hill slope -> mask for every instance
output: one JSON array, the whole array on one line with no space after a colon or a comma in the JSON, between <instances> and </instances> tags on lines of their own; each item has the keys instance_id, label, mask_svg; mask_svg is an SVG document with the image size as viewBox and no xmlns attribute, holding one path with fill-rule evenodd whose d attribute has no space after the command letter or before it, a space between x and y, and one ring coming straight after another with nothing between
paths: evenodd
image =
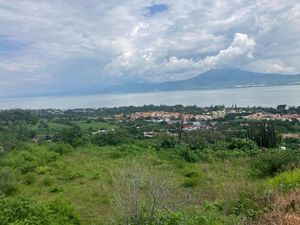
<instances>
[{"instance_id":1,"label":"hill slope","mask_svg":"<svg viewBox=\"0 0 300 225\"><path fill-rule=\"evenodd\" d=\"M170 82L158 83L129 83L124 85L116 86L106 89L105 92L110 93L118 93L143 92L160 91L183 90L194 90L209 89L228 88L250 86L264 86L287 85L300 84L300 75L289 75L273 74L257 73L239 70L240 69L220 69L216 70L211 70L190 79Z\"/></svg>"}]
</instances>

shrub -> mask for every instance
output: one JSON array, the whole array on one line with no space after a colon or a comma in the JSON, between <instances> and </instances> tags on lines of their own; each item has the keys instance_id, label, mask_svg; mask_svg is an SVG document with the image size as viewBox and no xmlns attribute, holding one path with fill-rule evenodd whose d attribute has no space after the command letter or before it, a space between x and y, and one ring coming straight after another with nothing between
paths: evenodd
<instances>
[{"instance_id":1,"label":"shrub","mask_svg":"<svg viewBox=\"0 0 300 225\"><path fill-rule=\"evenodd\" d=\"M273 151L269 151L261 153L254 162L252 166L256 176L262 177L273 176L280 172L287 171L298 167L300 163L300 154L297 152L288 150L284 151L280 150L275 150Z\"/></svg>"},{"instance_id":2,"label":"shrub","mask_svg":"<svg viewBox=\"0 0 300 225\"><path fill-rule=\"evenodd\" d=\"M12 149L18 144L18 140L14 134L8 131L3 129L4 128L0 128L0 149L1 151L1 146L3 151L8 151Z\"/></svg>"},{"instance_id":3,"label":"shrub","mask_svg":"<svg viewBox=\"0 0 300 225\"><path fill-rule=\"evenodd\" d=\"M118 145L122 144L127 143L130 141L130 136L128 132L126 130L122 129L115 129L117 130L112 130L105 133L99 133L93 136L92 139L92 143L98 146L114 145Z\"/></svg>"},{"instance_id":4,"label":"shrub","mask_svg":"<svg viewBox=\"0 0 300 225\"><path fill-rule=\"evenodd\" d=\"M178 212L176 212L164 210L165 211L160 211L158 214L155 222L150 225L186 225L190 224L187 220L187 219L182 213Z\"/></svg>"},{"instance_id":5,"label":"shrub","mask_svg":"<svg viewBox=\"0 0 300 225\"><path fill-rule=\"evenodd\" d=\"M253 186L248 186L241 190L238 195L237 199L235 200L234 201L229 209L229 212L239 216L243 216L249 219L255 219L257 218L264 213L270 210L271 203L273 202L275 196L275 192L271 191L263 186L255 186L251 185Z\"/></svg>"},{"instance_id":6,"label":"shrub","mask_svg":"<svg viewBox=\"0 0 300 225\"><path fill-rule=\"evenodd\" d=\"M1 194L10 195L12 195L16 193L17 189L16 175L15 174L12 170L6 169L2 169L4 170L0 171L0 197L1 195Z\"/></svg>"},{"instance_id":7,"label":"shrub","mask_svg":"<svg viewBox=\"0 0 300 225\"><path fill-rule=\"evenodd\" d=\"M199 173L194 171L192 171L187 173L183 176L190 178L197 177L199 176Z\"/></svg>"},{"instance_id":8,"label":"shrub","mask_svg":"<svg viewBox=\"0 0 300 225\"><path fill-rule=\"evenodd\" d=\"M50 188L49 192L52 193L57 193L62 192L65 190L61 187L54 187Z\"/></svg>"},{"instance_id":9,"label":"shrub","mask_svg":"<svg viewBox=\"0 0 300 225\"><path fill-rule=\"evenodd\" d=\"M177 142L176 138L173 136L169 135L165 134L167 135L162 135L158 136L158 142L157 147L159 148L163 148L165 149L170 148L174 148Z\"/></svg>"},{"instance_id":10,"label":"shrub","mask_svg":"<svg viewBox=\"0 0 300 225\"><path fill-rule=\"evenodd\" d=\"M257 147L257 146L255 142L250 140L244 139L240 139L236 138L236 139L231 140L230 144L228 146L229 149L232 150L250 151L252 151L258 148Z\"/></svg>"},{"instance_id":11,"label":"shrub","mask_svg":"<svg viewBox=\"0 0 300 225\"><path fill-rule=\"evenodd\" d=\"M36 178L35 174L31 173L27 173L24 177L24 183L28 185L32 184L36 182Z\"/></svg>"},{"instance_id":12,"label":"shrub","mask_svg":"<svg viewBox=\"0 0 300 225\"><path fill-rule=\"evenodd\" d=\"M175 146L175 150L177 153L179 155L185 160L188 162L195 162L199 160L199 155L198 155L196 150L193 150L188 147L188 146L181 144Z\"/></svg>"},{"instance_id":13,"label":"shrub","mask_svg":"<svg viewBox=\"0 0 300 225\"><path fill-rule=\"evenodd\" d=\"M203 132L199 131L191 131L189 132L184 132L182 139L182 140L190 149L195 150L197 149L202 150L208 145L207 141L203 135Z\"/></svg>"},{"instance_id":14,"label":"shrub","mask_svg":"<svg viewBox=\"0 0 300 225\"><path fill-rule=\"evenodd\" d=\"M77 215L69 204L65 202L57 200L49 203L43 203L39 201L33 199L17 198L6 198L0 197L0 224L11 224L26 225L56 225L60 224L69 225L80 225L80 221Z\"/></svg>"},{"instance_id":15,"label":"shrub","mask_svg":"<svg viewBox=\"0 0 300 225\"><path fill-rule=\"evenodd\" d=\"M41 181L41 184L45 186L49 186L53 184L54 180L55 179L51 176L46 175Z\"/></svg>"},{"instance_id":16,"label":"shrub","mask_svg":"<svg viewBox=\"0 0 300 225\"><path fill-rule=\"evenodd\" d=\"M276 196L276 198L272 204L272 206L270 211L262 215L258 220L254 221L251 225L271 225L275 224L294 225L299 224L300 219L299 215L300 215L300 190L296 190L294 191L288 195L280 196Z\"/></svg>"},{"instance_id":17,"label":"shrub","mask_svg":"<svg viewBox=\"0 0 300 225\"><path fill-rule=\"evenodd\" d=\"M47 166L40 166L35 169L36 173L41 174L39 175L44 175L45 174L49 171L49 167Z\"/></svg>"},{"instance_id":18,"label":"shrub","mask_svg":"<svg viewBox=\"0 0 300 225\"><path fill-rule=\"evenodd\" d=\"M59 154L59 155L63 155L69 153L73 151L73 149L72 145L64 143L59 143L57 144L56 144L50 147L50 150L55 152Z\"/></svg>"},{"instance_id":19,"label":"shrub","mask_svg":"<svg viewBox=\"0 0 300 225\"><path fill-rule=\"evenodd\" d=\"M170 202L174 200L169 196L170 188L166 181L160 174L155 174L155 171L153 167L149 168L133 162L133 166L125 169L123 168L112 177L115 196L114 197L113 205L116 213L116 224L128 224L137 225L142 224L149 225L156 224L155 221L158 217L158 215L161 210L168 209L169 205L175 204Z\"/></svg>"},{"instance_id":20,"label":"shrub","mask_svg":"<svg viewBox=\"0 0 300 225\"><path fill-rule=\"evenodd\" d=\"M6 157L2 160L2 164L5 166L18 170L23 174L29 173L30 172L34 172L37 168L41 166L45 166L47 164L56 160L58 155L57 153L50 151L42 146L32 147L24 145L19 147L15 150L6 155Z\"/></svg>"},{"instance_id":21,"label":"shrub","mask_svg":"<svg viewBox=\"0 0 300 225\"><path fill-rule=\"evenodd\" d=\"M293 171L288 171L280 174L268 180L267 183L268 184L285 192L287 192L291 190L291 189L298 188L300 187L300 170L298 169Z\"/></svg>"},{"instance_id":22,"label":"shrub","mask_svg":"<svg viewBox=\"0 0 300 225\"><path fill-rule=\"evenodd\" d=\"M28 172L32 172L36 169L37 165L36 163L28 161L24 161L23 164L18 167L19 171L23 174L30 173Z\"/></svg>"},{"instance_id":23,"label":"shrub","mask_svg":"<svg viewBox=\"0 0 300 225\"><path fill-rule=\"evenodd\" d=\"M80 127L76 125L74 125L70 128L65 128L61 131L59 136L61 139L61 140L63 143L73 145L71 146L76 147L82 145L84 142L83 133Z\"/></svg>"},{"instance_id":24,"label":"shrub","mask_svg":"<svg viewBox=\"0 0 300 225\"><path fill-rule=\"evenodd\" d=\"M194 179L187 179L183 182L182 186L186 188L190 188L194 187L198 185L198 180Z\"/></svg>"}]
</instances>

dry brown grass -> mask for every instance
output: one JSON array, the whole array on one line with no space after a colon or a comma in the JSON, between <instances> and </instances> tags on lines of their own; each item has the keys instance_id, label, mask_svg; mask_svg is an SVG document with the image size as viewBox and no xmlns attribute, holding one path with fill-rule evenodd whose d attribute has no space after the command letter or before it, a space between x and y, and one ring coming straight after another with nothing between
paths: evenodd
<instances>
[{"instance_id":1,"label":"dry brown grass","mask_svg":"<svg viewBox=\"0 0 300 225\"><path fill-rule=\"evenodd\" d=\"M294 191L288 195L283 195L278 197L275 201L272 207L271 211L263 215L258 221L251 223L251 225L300 225L300 189Z\"/></svg>"}]
</instances>

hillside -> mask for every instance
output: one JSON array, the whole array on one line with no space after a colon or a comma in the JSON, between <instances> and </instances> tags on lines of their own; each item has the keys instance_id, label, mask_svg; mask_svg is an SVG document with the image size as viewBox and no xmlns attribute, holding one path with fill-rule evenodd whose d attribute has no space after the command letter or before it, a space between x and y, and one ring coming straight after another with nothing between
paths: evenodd
<instances>
[{"instance_id":1,"label":"hillside","mask_svg":"<svg viewBox=\"0 0 300 225\"><path fill-rule=\"evenodd\" d=\"M118 93L143 92L162 91L185 90L199 90L210 89L229 88L251 86L265 86L288 85L300 84L300 75L291 75L273 74L257 73L239 70L240 69L219 69L217 70L211 70L202 74L196 76L190 79L177 81L158 83L128 83L128 84L111 87L103 91L109 93Z\"/></svg>"}]
</instances>

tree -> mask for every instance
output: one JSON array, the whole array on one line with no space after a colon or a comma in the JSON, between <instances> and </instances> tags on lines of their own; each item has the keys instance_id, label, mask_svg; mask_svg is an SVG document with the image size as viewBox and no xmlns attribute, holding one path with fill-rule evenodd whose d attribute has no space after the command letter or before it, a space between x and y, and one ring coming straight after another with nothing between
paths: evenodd
<instances>
[{"instance_id":1,"label":"tree","mask_svg":"<svg viewBox=\"0 0 300 225\"><path fill-rule=\"evenodd\" d=\"M286 110L287 105L286 104L284 105L278 105L277 108L278 111L282 112Z\"/></svg>"},{"instance_id":2,"label":"tree","mask_svg":"<svg viewBox=\"0 0 300 225\"><path fill-rule=\"evenodd\" d=\"M178 135L178 139L179 143L182 141L182 137L185 121L185 119L183 115L181 113L177 120L176 119L174 123L175 131L177 134Z\"/></svg>"},{"instance_id":3,"label":"tree","mask_svg":"<svg viewBox=\"0 0 300 225\"><path fill-rule=\"evenodd\" d=\"M258 124L254 124L250 126L247 132L247 135L249 139L254 141L256 142L258 146L262 147L271 148L278 147L281 141L281 138L276 131L275 125L273 123L269 123L265 121L261 122L263 123Z\"/></svg>"},{"instance_id":4,"label":"tree","mask_svg":"<svg viewBox=\"0 0 300 225\"><path fill-rule=\"evenodd\" d=\"M182 139L183 142L188 145L189 148L193 150L202 150L206 147L208 143L203 134L204 133L198 130L196 130L194 131L184 132Z\"/></svg>"},{"instance_id":5,"label":"tree","mask_svg":"<svg viewBox=\"0 0 300 225\"><path fill-rule=\"evenodd\" d=\"M14 110L5 110L0 112L0 124L5 127L16 135L18 139L25 139L30 137L31 133L30 131L30 127L35 124L38 121L38 117L31 111L29 110L25 110L18 109Z\"/></svg>"},{"instance_id":6,"label":"tree","mask_svg":"<svg viewBox=\"0 0 300 225\"><path fill-rule=\"evenodd\" d=\"M130 138L130 136L126 130L122 129L115 129L117 130L106 131L108 132L100 133L96 134L92 139L93 144L100 146L112 145L116 145L124 143L129 142Z\"/></svg>"},{"instance_id":7,"label":"tree","mask_svg":"<svg viewBox=\"0 0 300 225\"><path fill-rule=\"evenodd\" d=\"M83 133L81 129L78 125L72 125L72 127L70 128L66 128L61 131L60 136L61 140L63 143L73 145L71 146L76 147L82 144L83 144Z\"/></svg>"}]
</instances>

